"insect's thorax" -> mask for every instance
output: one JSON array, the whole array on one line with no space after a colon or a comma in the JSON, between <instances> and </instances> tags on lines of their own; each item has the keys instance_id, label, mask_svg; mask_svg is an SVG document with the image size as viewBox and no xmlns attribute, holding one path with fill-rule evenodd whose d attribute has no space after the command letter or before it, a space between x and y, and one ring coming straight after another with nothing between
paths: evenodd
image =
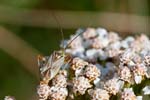
<instances>
[{"instance_id":1,"label":"insect's thorax","mask_svg":"<svg viewBox=\"0 0 150 100\"><path fill-rule=\"evenodd\" d=\"M62 57L64 57L64 63L69 63L71 59L72 58L70 54L66 53L64 50L60 50L58 51L54 51L53 53L55 56L55 60L60 59Z\"/></svg>"}]
</instances>

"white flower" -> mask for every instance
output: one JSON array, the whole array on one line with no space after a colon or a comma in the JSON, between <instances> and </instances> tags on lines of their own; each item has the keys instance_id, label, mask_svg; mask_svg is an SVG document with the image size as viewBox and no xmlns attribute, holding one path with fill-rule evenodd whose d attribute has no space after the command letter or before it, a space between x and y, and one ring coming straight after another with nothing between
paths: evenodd
<instances>
[{"instance_id":1,"label":"white flower","mask_svg":"<svg viewBox=\"0 0 150 100\"><path fill-rule=\"evenodd\" d=\"M72 49L66 49L66 52L72 54L74 56L80 57L84 57L84 54L83 54L85 50L84 47L78 47L80 48Z\"/></svg>"},{"instance_id":2,"label":"white flower","mask_svg":"<svg viewBox=\"0 0 150 100\"><path fill-rule=\"evenodd\" d=\"M127 49L128 47L129 49L130 44L135 40L134 37L130 36L129 36L126 38L122 41L121 40L121 45L122 47Z\"/></svg>"},{"instance_id":3,"label":"white flower","mask_svg":"<svg viewBox=\"0 0 150 100\"><path fill-rule=\"evenodd\" d=\"M109 48L116 49L120 49L121 45L120 41L116 41L116 42L110 44L109 47Z\"/></svg>"},{"instance_id":4,"label":"white flower","mask_svg":"<svg viewBox=\"0 0 150 100\"><path fill-rule=\"evenodd\" d=\"M85 57L84 53L85 49L82 47L78 49L66 49L65 52L72 55L77 57L82 58L84 59Z\"/></svg>"},{"instance_id":5,"label":"white flower","mask_svg":"<svg viewBox=\"0 0 150 100\"><path fill-rule=\"evenodd\" d=\"M140 84L142 80L142 76L135 75L134 78L136 84Z\"/></svg>"},{"instance_id":6,"label":"white flower","mask_svg":"<svg viewBox=\"0 0 150 100\"><path fill-rule=\"evenodd\" d=\"M98 79L95 79L93 83L94 83L94 84L97 88L100 87L100 78L96 78Z\"/></svg>"},{"instance_id":7,"label":"white flower","mask_svg":"<svg viewBox=\"0 0 150 100\"><path fill-rule=\"evenodd\" d=\"M74 78L73 81L73 91L76 95L78 93L82 95L85 94L86 90L91 87L93 86L89 83L89 82L87 78L83 77L76 77L78 78Z\"/></svg>"},{"instance_id":8,"label":"white flower","mask_svg":"<svg viewBox=\"0 0 150 100\"><path fill-rule=\"evenodd\" d=\"M137 64L132 68L133 76L134 74L134 79L136 83L137 84L141 83L142 80L142 76L143 78L146 74L147 68L142 64Z\"/></svg>"},{"instance_id":9,"label":"white flower","mask_svg":"<svg viewBox=\"0 0 150 100\"><path fill-rule=\"evenodd\" d=\"M141 63L142 63L142 58L139 54L135 54L132 60L133 60L134 64ZM131 66L132 66L132 65L131 64Z\"/></svg>"},{"instance_id":10,"label":"white flower","mask_svg":"<svg viewBox=\"0 0 150 100\"><path fill-rule=\"evenodd\" d=\"M65 49L65 53L69 55L70 53L70 58L67 56L65 56L64 66L67 66L61 69L67 69L65 73L60 73L61 71L47 84L40 84L37 90L38 95L40 100L57 100L74 99L78 99L78 96L81 95L85 96L89 94L91 100L107 100L114 95L119 96L119 100L142 100L143 96L136 96L131 87L137 86L137 84L141 84L142 80L146 80L150 78L150 39L146 35L142 35L135 37L129 36L123 40L116 32L109 32L103 28L88 28L85 30L81 29L77 30L76 34L70 37L71 39L64 41L63 46L69 46ZM145 86L142 90L144 95L150 95L150 86ZM47 57L40 59L43 61L47 61ZM69 86L69 91L67 90L66 86ZM68 71L70 76L66 76ZM40 64L45 65L42 61ZM128 86L130 88L124 88ZM74 39L77 35L78 37ZM66 59L69 58L69 62L68 59Z\"/></svg>"},{"instance_id":11,"label":"white flower","mask_svg":"<svg viewBox=\"0 0 150 100\"><path fill-rule=\"evenodd\" d=\"M119 38L118 33L113 32L109 32L109 41L112 42L110 43L115 42L120 40L120 36Z\"/></svg>"},{"instance_id":12,"label":"white flower","mask_svg":"<svg viewBox=\"0 0 150 100\"><path fill-rule=\"evenodd\" d=\"M95 49L90 49L86 50L86 56L89 58L93 58L97 56L97 50Z\"/></svg>"},{"instance_id":13,"label":"white flower","mask_svg":"<svg viewBox=\"0 0 150 100\"><path fill-rule=\"evenodd\" d=\"M40 99L47 99L49 95L49 91L50 87L46 84L40 84L37 88L37 94L38 94Z\"/></svg>"},{"instance_id":14,"label":"white flower","mask_svg":"<svg viewBox=\"0 0 150 100\"><path fill-rule=\"evenodd\" d=\"M100 72L100 71L95 65L91 64L89 64L85 69L84 73L87 79L88 77L89 81L92 81L99 77L101 73Z\"/></svg>"},{"instance_id":15,"label":"white flower","mask_svg":"<svg viewBox=\"0 0 150 100\"><path fill-rule=\"evenodd\" d=\"M101 38L108 38L108 34L106 29L102 28L97 28L96 31Z\"/></svg>"},{"instance_id":16,"label":"white flower","mask_svg":"<svg viewBox=\"0 0 150 100\"><path fill-rule=\"evenodd\" d=\"M83 42L81 36L78 36L77 38L75 38L76 37L76 35L73 36L71 36L71 39L68 41L69 47L71 47L71 49L78 49L78 48L82 47L82 43ZM71 44L69 44L70 42ZM74 39L75 38L75 39ZM73 39L74 39L74 40ZM73 40L73 41L72 41Z\"/></svg>"},{"instance_id":17,"label":"white flower","mask_svg":"<svg viewBox=\"0 0 150 100\"><path fill-rule=\"evenodd\" d=\"M95 37L97 34L94 28L88 28L84 31L86 32L83 32L83 38L88 39Z\"/></svg>"},{"instance_id":18,"label":"white flower","mask_svg":"<svg viewBox=\"0 0 150 100\"><path fill-rule=\"evenodd\" d=\"M49 97L47 97L51 100L66 100L67 95L68 97L68 92L67 88L62 88L53 86L50 88Z\"/></svg>"},{"instance_id":19,"label":"white flower","mask_svg":"<svg viewBox=\"0 0 150 100\"><path fill-rule=\"evenodd\" d=\"M138 96L137 95L136 100L142 100L144 98L142 96Z\"/></svg>"},{"instance_id":20,"label":"white flower","mask_svg":"<svg viewBox=\"0 0 150 100\"><path fill-rule=\"evenodd\" d=\"M94 38L92 43L92 47L96 49L100 49L104 48L104 46L102 40L103 39L101 39L97 37L98 38Z\"/></svg>"},{"instance_id":21,"label":"white flower","mask_svg":"<svg viewBox=\"0 0 150 100\"><path fill-rule=\"evenodd\" d=\"M150 86L145 86L142 90L144 93L144 95L150 95Z\"/></svg>"},{"instance_id":22,"label":"white flower","mask_svg":"<svg viewBox=\"0 0 150 100\"><path fill-rule=\"evenodd\" d=\"M120 78L121 79L125 81L130 83L131 81L132 76L131 72L129 68L125 66L126 67L120 67L118 71L118 74Z\"/></svg>"},{"instance_id":23,"label":"white flower","mask_svg":"<svg viewBox=\"0 0 150 100\"><path fill-rule=\"evenodd\" d=\"M114 79L111 79L106 82L105 81L104 88L104 89L108 91L110 93L114 95L116 95L123 86L124 84L124 82L116 78L112 78Z\"/></svg>"},{"instance_id":24,"label":"white flower","mask_svg":"<svg viewBox=\"0 0 150 100\"><path fill-rule=\"evenodd\" d=\"M90 95L91 99L92 100L109 100L110 95L109 94L106 90L95 88L97 89L92 89L88 90L88 94Z\"/></svg>"},{"instance_id":25,"label":"white flower","mask_svg":"<svg viewBox=\"0 0 150 100\"><path fill-rule=\"evenodd\" d=\"M109 43L109 42L108 38L101 38L100 36L98 37L103 47L107 47Z\"/></svg>"},{"instance_id":26,"label":"white flower","mask_svg":"<svg viewBox=\"0 0 150 100\"><path fill-rule=\"evenodd\" d=\"M121 100L137 100L137 99L136 95L135 95L133 90L131 89L133 88L124 88L124 90L121 95Z\"/></svg>"},{"instance_id":27,"label":"white flower","mask_svg":"<svg viewBox=\"0 0 150 100\"><path fill-rule=\"evenodd\" d=\"M60 73L53 78L55 79L52 79L52 85L56 86L57 87L66 87L67 85L67 80L66 75L63 75L63 73Z\"/></svg>"},{"instance_id":28,"label":"white flower","mask_svg":"<svg viewBox=\"0 0 150 100\"><path fill-rule=\"evenodd\" d=\"M84 68L87 64L88 66L88 62L85 61L77 57L73 59L72 62L71 69L76 70L78 70Z\"/></svg>"},{"instance_id":29,"label":"white flower","mask_svg":"<svg viewBox=\"0 0 150 100\"><path fill-rule=\"evenodd\" d=\"M108 47L107 52L108 57L112 58L113 57L117 57L120 53L121 51L119 49L115 49L109 48Z\"/></svg>"},{"instance_id":30,"label":"white flower","mask_svg":"<svg viewBox=\"0 0 150 100\"><path fill-rule=\"evenodd\" d=\"M134 54L133 50L129 49L125 50L120 56L120 63L128 65L132 60L133 56L134 58Z\"/></svg>"}]
</instances>

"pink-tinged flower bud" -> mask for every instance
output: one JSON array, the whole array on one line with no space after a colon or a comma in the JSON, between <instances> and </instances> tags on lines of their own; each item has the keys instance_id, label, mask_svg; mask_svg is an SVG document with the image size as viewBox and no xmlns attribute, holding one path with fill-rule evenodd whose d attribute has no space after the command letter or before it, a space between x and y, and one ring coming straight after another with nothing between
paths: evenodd
<instances>
[{"instance_id":1,"label":"pink-tinged flower bud","mask_svg":"<svg viewBox=\"0 0 150 100\"><path fill-rule=\"evenodd\" d=\"M91 99L92 100L109 100L110 96L108 92L107 91L102 89L96 88L97 89L92 89L88 90L88 94L90 95Z\"/></svg>"},{"instance_id":2,"label":"pink-tinged flower bud","mask_svg":"<svg viewBox=\"0 0 150 100\"><path fill-rule=\"evenodd\" d=\"M37 93L40 99L47 99L49 95L49 93L50 87L46 84L40 84L37 88Z\"/></svg>"},{"instance_id":3,"label":"pink-tinged flower bud","mask_svg":"<svg viewBox=\"0 0 150 100\"><path fill-rule=\"evenodd\" d=\"M121 94L121 100L137 100L137 99L136 95L135 95L133 90L131 89L133 88L125 88L123 92Z\"/></svg>"},{"instance_id":4,"label":"pink-tinged flower bud","mask_svg":"<svg viewBox=\"0 0 150 100\"><path fill-rule=\"evenodd\" d=\"M87 89L92 87L92 86L89 82L87 78L81 76L81 77L74 78L73 81L73 91L75 94L79 94L78 93L82 95L85 94L85 93Z\"/></svg>"}]
</instances>

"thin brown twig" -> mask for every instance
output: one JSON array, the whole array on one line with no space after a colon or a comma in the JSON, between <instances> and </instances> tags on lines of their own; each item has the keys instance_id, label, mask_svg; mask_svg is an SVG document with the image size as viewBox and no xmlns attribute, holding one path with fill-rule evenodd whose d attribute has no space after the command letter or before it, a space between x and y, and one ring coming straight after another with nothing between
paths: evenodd
<instances>
[{"instance_id":1,"label":"thin brown twig","mask_svg":"<svg viewBox=\"0 0 150 100\"><path fill-rule=\"evenodd\" d=\"M20 38L18 37L14 34L5 28L4 27L0 27L0 49L1 49L10 55L14 58L18 60L24 67L26 69L37 78L39 78L38 74L37 61L36 61L37 59L36 58L38 54L39 54L37 50L36 50L30 46L24 41Z\"/></svg>"},{"instance_id":2,"label":"thin brown twig","mask_svg":"<svg viewBox=\"0 0 150 100\"><path fill-rule=\"evenodd\" d=\"M88 24L89 26L89 18L92 18L92 25L90 26L99 27L97 26L105 27L110 30L114 30L120 32L124 32L137 33L143 32L147 33L150 32L149 26L150 22L150 17L148 16L142 16L127 14L116 13L104 12L94 12L76 11L53 11L57 16L61 16L61 22L60 20L61 26L62 28L66 28L66 29L70 28L87 27ZM37 27L50 28L58 28L59 26L55 21L53 16L51 15L52 11L48 10L20 10L14 9L7 7L1 7L0 5L0 14L1 12L0 18L0 22L9 24L18 25L32 26ZM124 22L125 24L127 26L124 26Z\"/></svg>"}]
</instances>

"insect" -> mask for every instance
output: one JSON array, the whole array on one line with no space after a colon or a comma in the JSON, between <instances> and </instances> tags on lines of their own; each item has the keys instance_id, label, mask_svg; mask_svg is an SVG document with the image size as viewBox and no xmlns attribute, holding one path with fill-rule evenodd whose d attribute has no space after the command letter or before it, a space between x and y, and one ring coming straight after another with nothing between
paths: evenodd
<instances>
[{"instance_id":1,"label":"insect","mask_svg":"<svg viewBox=\"0 0 150 100\"><path fill-rule=\"evenodd\" d=\"M40 68L41 77L44 82L46 83L50 82L48 81L50 80L57 74L61 67L64 63L65 59L65 55L63 55L56 51L55 51L49 56L51 57L46 57L38 56L38 64Z\"/></svg>"},{"instance_id":2,"label":"insect","mask_svg":"<svg viewBox=\"0 0 150 100\"><path fill-rule=\"evenodd\" d=\"M50 56L51 57L44 57L39 55L38 58L38 65L40 69L41 78L44 83L48 84L50 80L54 78L61 68L65 63L69 63L70 60L67 59L71 57L69 55L65 53L65 50L73 41L74 40L81 34L79 34L73 38L67 45L68 46L64 47L64 43L63 46L64 48L62 50L58 51L54 51ZM61 27L60 27L62 35L63 38L63 32ZM59 23L57 20L56 18L57 23Z\"/></svg>"}]
</instances>

